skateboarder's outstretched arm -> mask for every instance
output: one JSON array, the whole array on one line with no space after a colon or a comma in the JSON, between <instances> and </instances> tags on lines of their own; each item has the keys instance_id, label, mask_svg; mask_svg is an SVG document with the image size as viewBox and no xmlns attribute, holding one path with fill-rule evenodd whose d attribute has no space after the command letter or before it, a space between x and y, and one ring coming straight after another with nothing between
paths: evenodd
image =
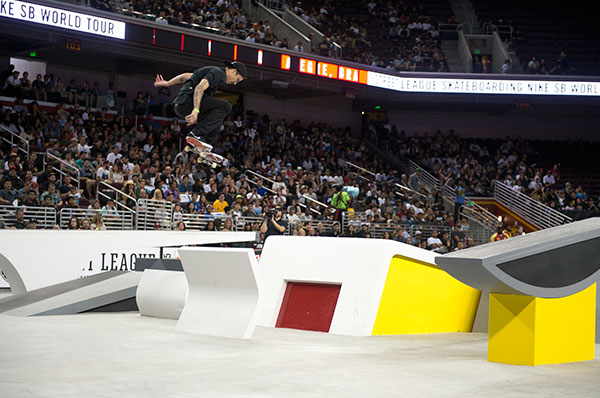
<instances>
[{"instance_id":1,"label":"skateboarder's outstretched arm","mask_svg":"<svg viewBox=\"0 0 600 398\"><path fill-rule=\"evenodd\" d=\"M154 84L155 87L167 87L172 86L178 84L182 84L188 80L192 75L192 73L183 73L167 81L159 74L156 75L156 78Z\"/></svg>"}]
</instances>

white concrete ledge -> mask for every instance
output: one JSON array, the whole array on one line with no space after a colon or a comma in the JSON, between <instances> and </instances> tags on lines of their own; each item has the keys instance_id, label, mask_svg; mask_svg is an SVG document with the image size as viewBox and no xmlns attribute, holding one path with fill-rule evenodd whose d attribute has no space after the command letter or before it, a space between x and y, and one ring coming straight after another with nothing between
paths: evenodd
<instances>
[{"instance_id":1,"label":"white concrete ledge","mask_svg":"<svg viewBox=\"0 0 600 398\"><path fill-rule=\"evenodd\" d=\"M260 304L261 294L263 287L257 267L257 260L252 249L185 248L179 250L179 256L188 282L189 290L187 301L176 327L178 331L208 335L243 339L247 339L251 337L255 328Z\"/></svg>"},{"instance_id":2,"label":"white concrete ledge","mask_svg":"<svg viewBox=\"0 0 600 398\"><path fill-rule=\"evenodd\" d=\"M188 286L186 277L184 272L164 270L146 269L143 273L136 292L136 300L139 311L141 315L161 318L174 319L178 320L185 305L188 293Z\"/></svg>"}]
</instances>

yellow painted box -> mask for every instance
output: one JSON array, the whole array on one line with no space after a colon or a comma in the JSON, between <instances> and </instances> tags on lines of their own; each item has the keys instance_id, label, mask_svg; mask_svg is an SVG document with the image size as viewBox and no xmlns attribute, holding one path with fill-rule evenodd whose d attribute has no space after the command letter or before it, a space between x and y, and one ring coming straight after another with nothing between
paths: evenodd
<instances>
[{"instance_id":1,"label":"yellow painted box","mask_svg":"<svg viewBox=\"0 0 600 398\"><path fill-rule=\"evenodd\" d=\"M595 324L596 302L596 284L578 293L567 297L550 299L526 296L490 293L489 316L488 361L531 366L593 360L595 356Z\"/></svg>"}]
</instances>

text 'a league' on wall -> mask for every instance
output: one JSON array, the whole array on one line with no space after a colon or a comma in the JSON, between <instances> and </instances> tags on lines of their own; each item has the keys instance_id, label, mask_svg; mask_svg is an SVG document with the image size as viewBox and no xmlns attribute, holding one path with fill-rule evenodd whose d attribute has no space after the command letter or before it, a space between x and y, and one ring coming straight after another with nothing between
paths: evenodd
<instances>
[{"instance_id":1,"label":"text 'a league' on wall","mask_svg":"<svg viewBox=\"0 0 600 398\"><path fill-rule=\"evenodd\" d=\"M82 270L81 277L84 277L108 271L121 271L119 272L135 271L135 265L137 258L160 258L160 248L149 248L147 249L129 250L103 253L90 261ZM166 247L163 251L163 258L177 258L177 254L176 249Z\"/></svg>"}]
</instances>

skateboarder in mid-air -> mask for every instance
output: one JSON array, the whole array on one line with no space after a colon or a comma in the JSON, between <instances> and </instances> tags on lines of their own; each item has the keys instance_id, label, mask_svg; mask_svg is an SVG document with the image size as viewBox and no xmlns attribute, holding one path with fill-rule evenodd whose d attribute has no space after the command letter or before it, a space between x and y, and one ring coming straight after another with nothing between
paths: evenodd
<instances>
[{"instance_id":1,"label":"skateboarder in mid-air","mask_svg":"<svg viewBox=\"0 0 600 398\"><path fill-rule=\"evenodd\" d=\"M178 84L184 84L173 102L174 112L180 118L185 119L188 126L196 126L189 132L186 141L200 150L211 152L212 148L224 119L231 111L232 107L230 103L224 100L212 97L221 82L236 85L247 77L247 70L243 63L236 61L232 62L226 61L225 68L210 66L201 67L192 73L183 73L167 81L160 75L156 76L154 87L166 87Z\"/></svg>"}]
</instances>

